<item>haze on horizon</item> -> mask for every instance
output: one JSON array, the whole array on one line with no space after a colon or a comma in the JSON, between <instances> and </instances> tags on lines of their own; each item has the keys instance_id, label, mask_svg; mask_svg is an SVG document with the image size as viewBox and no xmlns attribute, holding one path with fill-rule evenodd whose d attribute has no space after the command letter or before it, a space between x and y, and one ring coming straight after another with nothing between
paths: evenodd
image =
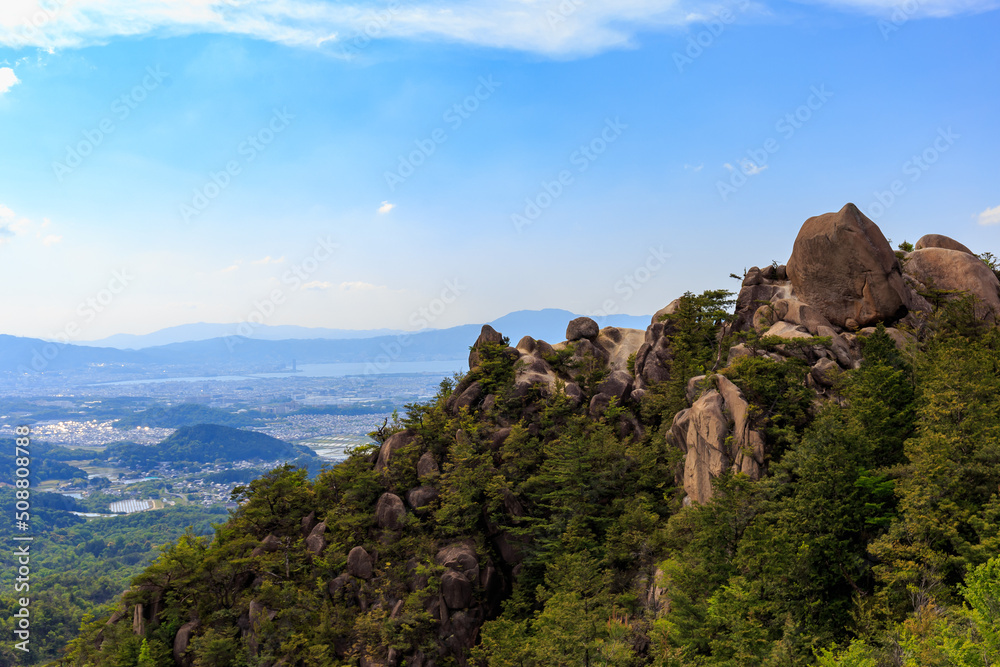
<instances>
[{"instance_id":1,"label":"haze on horizon","mask_svg":"<svg viewBox=\"0 0 1000 667\"><path fill-rule=\"evenodd\" d=\"M653 312L684 292L737 286L728 274L786 258L802 221L854 201L896 243L932 232L947 233L975 250L999 253L1000 103L1000 1L891 0L759 1L606 0L387 2L180 0L13 0L0 7L0 270L5 285L3 334L85 341L197 322L243 322L349 329L420 329L488 321L521 309L560 308L583 314Z\"/></svg>"}]
</instances>

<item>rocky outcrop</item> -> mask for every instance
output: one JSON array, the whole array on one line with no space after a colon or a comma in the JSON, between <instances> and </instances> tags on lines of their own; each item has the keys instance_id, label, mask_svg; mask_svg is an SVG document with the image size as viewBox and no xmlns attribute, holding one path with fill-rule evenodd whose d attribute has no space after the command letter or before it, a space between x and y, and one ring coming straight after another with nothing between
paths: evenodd
<instances>
[{"instance_id":1,"label":"rocky outcrop","mask_svg":"<svg viewBox=\"0 0 1000 667\"><path fill-rule=\"evenodd\" d=\"M463 609L471 606L473 593L473 588L472 584L462 573L452 570L442 574L441 583L441 588L442 594L447 605L451 609Z\"/></svg>"},{"instance_id":2,"label":"rocky outcrop","mask_svg":"<svg viewBox=\"0 0 1000 667\"><path fill-rule=\"evenodd\" d=\"M925 290L944 290L973 296L978 300L977 315L981 318L995 319L1000 313L1000 282L992 270L980 259L968 251L938 247L925 247L908 254L904 264L905 272Z\"/></svg>"},{"instance_id":3,"label":"rocky outcrop","mask_svg":"<svg viewBox=\"0 0 1000 667\"><path fill-rule=\"evenodd\" d=\"M597 337L599 332L599 326L594 320L588 317L579 317L570 321L567 327L566 336L566 340L571 342L583 339L593 339Z\"/></svg>"},{"instance_id":4,"label":"rocky outcrop","mask_svg":"<svg viewBox=\"0 0 1000 667\"><path fill-rule=\"evenodd\" d=\"M132 625L133 633L138 636L142 636L145 634L145 630L144 605L141 603L137 603L134 608Z\"/></svg>"},{"instance_id":5,"label":"rocky outcrop","mask_svg":"<svg viewBox=\"0 0 1000 667\"><path fill-rule=\"evenodd\" d=\"M471 348L469 358L469 370L474 369L479 365L480 359L480 349L487 344L503 344L504 340L503 335L488 325L483 325L479 336Z\"/></svg>"},{"instance_id":6,"label":"rocky outcrop","mask_svg":"<svg viewBox=\"0 0 1000 667\"><path fill-rule=\"evenodd\" d=\"M419 515L426 514L429 509L429 505L438 498L438 492L434 487L425 485L411 489L406 494L406 501L414 511Z\"/></svg>"},{"instance_id":7,"label":"rocky outcrop","mask_svg":"<svg viewBox=\"0 0 1000 667\"><path fill-rule=\"evenodd\" d=\"M595 345L605 352L607 356L607 366L612 371L627 371L629 358L636 354L645 341L645 330L611 327L606 327L601 330L594 341Z\"/></svg>"},{"instance_id":8,"label":"rocky outcrop","mask_svg":"<svg viewBox=\"0 0 1000 667\"><path fill-rule=\"evenodd\" d=\"M375 465L375 469L380 471L384 470L395 453L401 449L413 443L417 438L416 434L408 430L404 430L393 434L386 439L381 446L379 452Z\"/></svg>"},{"instance_id":9,"label":"rocky outcrop","mask_svg":"<svg viewBox=\"0 0 1000 667\"><path fill-rule=\"evenodd\" d=\"M606 408L616 386L623 383L631 384L631 374L627 371L629 358L638 351L645 336L644 332L633 329L610 327L598 330L595 322L588 318L578 318L570 322L567 331L568 340L554 345L526 336L520 340L515 351L520 355L514 382L514 397L526 397L534 392L543 397L552 396L561 382L565 395L576 404L583 398L583 393L573 378L578 369L594 367L605 369L618 380L607 386L608 392L595 403L595 410ZM556 370L549 361L557 358L560 354L569 355L567 368ZM630 397L630 387L624 396L619 396L619 403Z\"/></svg>"},{"instance_id":10,"label":"rocky outcrop","mask_svg":"<svg viewBox=\"0 0 1000 667\"><path fill-rule=\"evenodd\" d=\"M307 551L315 555L319 554L326 548L326 540L324 535L327 527L326 522L319 522L312 530L305 541Z\"/></svg>"},{"instance_id":11,"label":"rocky outcrop","mask_svg":"<svg viewBox=\"0 0 1000 667\"><path fill-rule=\"evenodd\" d=\"M740 390L723 375L711 376L707 384L715 384L712 388L707 387L689 408L676 414L667 440L685 453L683 485L689 499L694 502L705 503L712 497L712 480L729 469L747 474L753 479L760 479L765 461L765 443L762 435L751 427L748 403ZM699 378L695 378L692 383L696 389Z\"/></svg>"},{"instance_id":12,"label":"rocky outcrop","mask_svg":"<svg viewBox=\"0 0 1000 667\"><path fill-rule=\"evenodd\" d=\"M589 412L591 416L598 416L606 410L613 399L619 407L631 394L633 387L633 378L626 370L615 370L597 386L597 392L593 397L589 406Z\"/></svg>"},{"instance_id":13,"label":"rocky outcrop","mask_svg":"<svg viewBox=\"0 0 1000 667\"><path fill-rule=\"evenodd\" d=\"M831 322L840 327L857 328L883 321L894 321L905 316L912 301L911 292L904 282L898 260L881 230L853 204L848 204L836 213L829 213L811 218L804 223L795 241L792 254L787 265L787 273L797 297L817 309Z\"/></svg>"},{"instance_id":14,"label":"rocky outcrop","mask_svg":"<svg viewBox=\"0 0 1000 667\"><path fill-rule=\"evenodd\" d=\"M174 639L172 654L176 665L187 666L191 665L193 661L186 653L192 636L194 631L198 626L198 620L193 620L181 626L177 632Z\"/></svg>"},{"instance_id":15,"label":"rocky outcrop","mask_svg":"<svg viewBox=\"0 0 1000 667\"><path fill-rule=\"evenodd\" d=\"M377 524L382 528L390 530L399 530L402 526L406 513L405 507L401 498L395 494L387 492L382 494L378 500L375 513Z\"/></svg>"},{"instance_id":16,"label":"rocky outcrop","mask_svg":"<svg viewBox=\"0 0 1000 667\"><path fill-rule=\"evenodd\" d=\"M673 330L669 322L664 320L666 316L675 313L680 304L680 299L676 299L656 313L652 318L651 323L644 335L644 341L636 353L634 364L634 386L631 398L636 401L640 400L649 386L669 379L669 367L672 354L669 343L668 336Z\"/></svg>"},{"instance_id":17,"label":"rocky outcrop","mask_svg":"<svg viewBox=\"0 0 1000 667\"><path fill-rule=\"evenodd\" d=\"M272 534L268 534L261 542L251 553L252 556L259 556L265 553L272 553L281 549L282 545L280 540Z\"/></svg>"},{"instance_id":18,"label":"rocky outcrop","mask_svg":"<svg viewBox=\"0 0 1000 667\"><path fill-rule=\"evenodd\" d=\"M942 248L966 253L970 255L975 255L971 250L961 243L947 236L936 234L929 234L920 238L916 243L914 247L915 250L920 250L928 248Z\"/></svg>"},{"instance_id":19,"label":"rocky outcrop","mask_svg":"<svg viewBox=\"0 0 1000 667\"><path fill-rule=\"evenodd\" d=\"M349 552L346 566L347 572L351 576L366 580L371 579L373 572L373 565L371 557L365 549L360 546L356 546Z\"/></svg>"},{"instance_id":20,"label":"rocky outcrop","mask_svg":"<svg viewBox=\"0 0 1000 667\"><path fill-rule=\"evenodd\" d=\"M436 461L430 452L425 452L420 457L417 464L417 472L418 478L422 480L435 477L440 473L440 469Z\"/></svg>"},{"instance_id":21,"label":"rocky outcrop","mask_svg":"<svg viewBox=\"0 0 1000 667\"><path fill-rule=\"evenodd\" d=\"M455 397L451 404L454 410L473 407L483 395L482 383L474 380L471 384L464 388L462 392Z\"/></svg>"},{"instance_id":22,"label":"rocky outcrop","mask_svg":"<svg viewBox=\"0 0 1000 667\"><path fill-rule=\"evenodd\" d=\"M479 576L479 562L474 545L467 541L446 546L438 551L435 560L441 566L461 573L471 581L476 581Z\"/></svg>"}]
</instances>

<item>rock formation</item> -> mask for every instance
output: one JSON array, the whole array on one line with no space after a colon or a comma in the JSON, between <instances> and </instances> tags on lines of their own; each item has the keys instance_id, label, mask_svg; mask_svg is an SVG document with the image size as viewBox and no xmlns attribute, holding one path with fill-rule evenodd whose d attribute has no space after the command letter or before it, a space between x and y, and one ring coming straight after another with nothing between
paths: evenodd
<instances>
[{"instance_id":1,"label":"rock formation","mask_svg":"<svg viewBox=\"0 0 1000 667\"><path fill-rule=\"evenodd\" d=\"M787 273L798 298L815 307L837 326L855 328L883 321L894 321L906 315L911 296L902 276L902 272L894 252L878 227L853 204L848 204L836 213L829 213L807 219L795 240L792 255L787 264Z\"/></svg>"}]
</instances>

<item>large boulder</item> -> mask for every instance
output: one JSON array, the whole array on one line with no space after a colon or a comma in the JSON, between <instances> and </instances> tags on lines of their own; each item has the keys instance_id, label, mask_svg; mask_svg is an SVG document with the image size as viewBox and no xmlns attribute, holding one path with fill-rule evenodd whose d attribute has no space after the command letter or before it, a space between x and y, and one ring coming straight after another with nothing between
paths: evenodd
<instances>
[{"instance_id":1,"label":"large boulder","mask_svg":"<svg viewBox=\"0 0 1000 667\"><path fill-rule=\"evenodd\" d=\"M971 255L975 255L969 248L957 241L949 237L938 234L929 234L920 238L916 243L914 247L915 250L920 250L928 248L940 248L958 251Z\"/></svg>"},{"instance_id":2,"label":"large boulder","mask_svg":"<svg viewBox=\"0 0 1000 667\"><path fill-rule=\"evenodd\" d=\"M438 498L438 492L434 487L425 485L409 490L406 494L406 500L413 510L419 515L425 514L428 510L428 505Z\"/></svg>"},{"instance_id":3,"label":"large boulder","mask_svg":"<svg viewBox=\"0 0 1000 667\"><path fill-rule=\"evenodd\" d=\"M367 580L371 578L373 573L373 565L371 557L365 549L360 546L356 546L349 552L346 567L347 573L354 577Z\"/></svg>"},{"instance_id":4,"label":"large boulder","mask_svg":"<svg viewBox=\"0 0 1000 667\"><path fill-rule=\"evenodd\" d=\"M567 327L566 336L566 341L576 341L582 339L593 339L597 337L599 333L599 326L594 320L588 317L579 317L570 321Z\"/></svg>"},{"instance_id":5,"label":"large boulder","mask_svg":"<svg viewBox=\"0 0 1000 667\"><path fill-rule=\"evenodd\" d=\"M1000 282L990 268L981 260L971 253L939 247L928 247L910 252L904 266L907 274L922 285L926 289L932 289L961 292L975 297L981 302L976 312L980 317L995 319L1000 313Z\"/></svg>"},{"instance_id":6,"label":"large boulder","mask_svg":"<svg viewBox=\"0 0 1000 667\"><path fill-rule=\"evenodd\" d=\"M436 556L436 562L444 567L461 573L470 581L476 581L479 577L479 563L474 544L467 541L449 545L440 549Z\"/></svg>"},{"instance_id":7,"label":"large boulder","mask_svg":"<svg viewBox=\"0 0 1000 667\"><path fill-rule=\"evenodd\" d=\"M307 551L315 555L320 554L326 546L325 533L327 525L324 521L316 524L308 536L305 541Z\"/></svg>"},{"instance_id":8,"label":"large boulder","mask_svg":"<svg viewBox=\"0 0 1000 667\"><path fill-rule=\"evenodd\" d=\"M597 391L589 406L589 411L592 416L596 416L604 412L608 407L613 398L619 406L631 395L633 387L633 378L626 370L615 370L603 381L597 386Z\"/></svg>"},{"instance_id":9,"label":"large boulder","mask_svg":"<svg viewBox=\"0 0 1000 667\"><path fill-rule=\"evenodd\" d=\"M795 241L792 254L787 265L787 272L796 296L817 309L832 323L841 327L859 327L887 320L893 321L906 315L913 299L903 279L899 263L894 252L878 227L853 204L848 204L836 213L829 213L808 219L802 227Z\"/></svg>"},{"instance_id":10,"label":"large boulder","mask_svg":"<svg viewBox=\"0 0 1000 667\"><path fill-rule=\"evenodd\" d=\"M489 325L483 325L480 335L472 346L469 357L469 369L471 370L479 365L480 357L479 349L486 344L504 344L504 338L502 334L498 332Z\"/></svg>"},{"instance_id":11,"label":"large boulder","mask_svg":"<svg viewBox=\"0 0 1000 667\"><path fill-rule=\"evenodd\" d=\"M272 534L268 534L252 552L251 555L256 557L266 553L272 553L279 550L282 546L281 542L277 537Z\"/></svg>"},{"instance_id":12,"label":"large boulder","mask_svg":"<svg viewBox=\"0 0 1000 667\"><path fill-rule=\"evenodd\" d=\"M417 474L419 479L431 478L436 476L440 473L440 469L436 461L430 452L424 452L418 461L417 466Z\"/></svg>"},{"instance_id":13,"label":"large boulder","mask_svg":"<svg viewBox=\"0 0 1000 667\"><path fill-rule=\"evenodd\" d=\"M395 453L399 450L413 443L417 438L416 434L408 430L404 430L393 434L381 445L374 469L381 471L387 466Z\"/></svg>"},{"instance_id":14,"label":"large boulder","mask_svg":"<svg viewBox=\"0 0 1000 667\"><path fill-rule=\"evenodd\" d=\"M482 383L478 381L474 381L451 403L451 407L456 411L462 408L471 408L481 398L483 390Z\"/></svg>"},{"instance_id":15,"label":"large boulder","mask_svg":"<svg viewBox=\"0 0 1000 667\"><path fill-rule=\"evenodd\" d=\"M449 570L442 575L441 580L441 592L448 607L452 609L461 609L468 608L471 604L472 600L473 588L472 583L462 574L453 570Z\"/></svg>"},{"instance_id":16,"label":"large boulder","mask_svg":"<svg viewBox=\"0 0 1000 667\"><path fill-rule=\"evenodd\" d=\"M388 492L382 494L376 504L376 521L381 528L392 530L397 530L401 528L403 520L406 514L405 507L401 498L395 494Z\"/></svg>"}]
</instances>

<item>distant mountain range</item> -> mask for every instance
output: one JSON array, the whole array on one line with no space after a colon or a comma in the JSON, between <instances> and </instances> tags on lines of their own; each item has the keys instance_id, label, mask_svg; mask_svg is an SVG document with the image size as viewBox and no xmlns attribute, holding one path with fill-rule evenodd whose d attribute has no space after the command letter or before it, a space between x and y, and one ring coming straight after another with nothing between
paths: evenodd
<instances>
[{"instance_id":1,"label":"distant mountain range","mask_svg":"<svg viewBox=\"0 0 1000 667\"><path fill-rule=\"evenodd\" d=\"M75 341L80 346L138 350L153 347L237 336L239 324L203 323L193 323L165 328L148 334L118 334L92 341ZM509 337L514 343L526 334L553 342L561 341L567 322L578 316L569 311L558 309L516 311L488 323ZM402 330L384 329L359 330L309 327L289 325L256 325L253 330L252 338L256 340L282 341L293 340L351 340L393 336L408 333ZM649 323L650 316L613 315L597 319L600 327L611 326L645 329ZM428 333L442 330L426 329L420 333ZM464 329L465 325L451 328Z\"/></svg>"},{"instance_id":2,"label":"distant mountain range","mask_svg":"<svg viewBox=\"0 0 1000 667\"><path fill-rule=\"evenodd\" d=\"M394 362L456 360L465 359L481 328L482 324L470 324L444 329L386 335L383 330L358 331L258 326L252 338L231 335L236 325L207 325L171 328L143 336L113 337L104 340L129 341L136 349L125 349L78 344L61 345L37 339L0 335L0 371L19 372L41 371L45 372L106 371L111 373L146 374L154 369L171 374L176 371L194 374L209 374L283 369L295 363L375 363L379 372L401 372L391 368ZM566 310L546 309L538 311L517 311L488 323L509 338L512 345L527 334L553 343L564 340L568 322L578 316ZM649 325L650 316L613 315L598 319L599 325L643 329ZM181 334L198 335L219 326L226 327L228 335L146 346L146 341L165 340ZM277 340L270 338L279 331L340 333L351 337L299 337Z\"/></svg>"},{"instance_id":3,"label":"distant mountain range","mask_svg":"<svg viewBox=\"0 0 1000 667\"><path fill-rule=\"evenodd\" d=\"M165 328L148 334L118 334L92 341L78 341L77 345L95 347L106 347L122 349L140 349L177 343L198 341L237 335L238 324L192 323ZM253 337L262 340L323 339L355 339L400 334L400 330L385 329L357 330L305 327L289 325L259 325L254 328Z\"/></svg>"}]
</instances>

